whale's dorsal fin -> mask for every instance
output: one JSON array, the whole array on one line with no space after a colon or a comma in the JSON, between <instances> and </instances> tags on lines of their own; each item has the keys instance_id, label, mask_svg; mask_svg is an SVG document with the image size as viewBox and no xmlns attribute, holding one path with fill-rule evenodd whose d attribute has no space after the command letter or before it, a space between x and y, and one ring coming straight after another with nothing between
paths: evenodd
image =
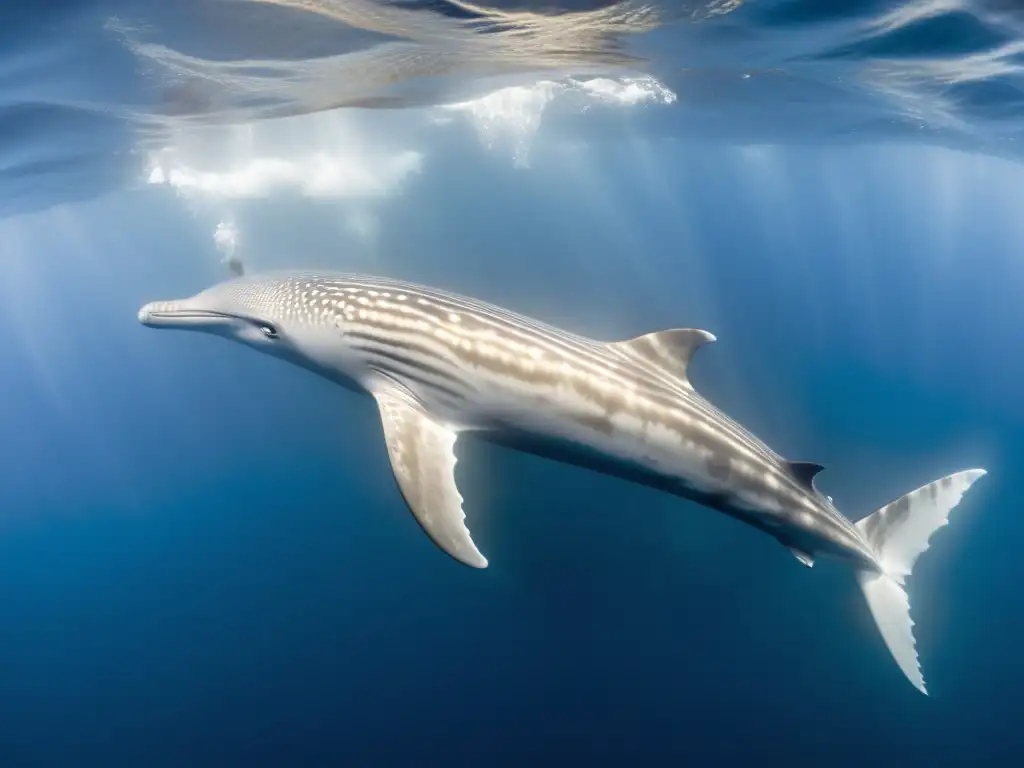
<instances>
[{"instance_id":1,"label":"whale's dorsal fin","mask_svg":"<svg viewBox=\"0 0 1024 768\"><path fill-rule=\"evenodd\" d=\"M456 462L454 447L458 434L456 430L432 417L413 397L397 385L380 388L373 393L378 405L391 464L400 492L417 521L434 543L453 558L471 567L484 568L489 563L476 547L464 522L463 499L455 483L454 469Z\"/></svg>"},{"instance_id":2,"label":"whale's dorsal fin","mask_svg":"<svg viewBox=\"0 0 1024 768\"><path fill-rule=\"evenodd\" d=\"M821 465L813 462L795 461L791 461L786 463L790 473L801 485L809 490L817 492L814 480L817 474L825 468Z\"/></svg>"},{"instance_id":3,"label":"whale's dorsal fin","mask_svg":"<svg viewBox=\"0 0 1024 768\"><path fill-rule=\"evenodd\" d=\"M653 332L627 340L606 345L630 356L637 357L666 371L670 372L684 384L692 388L687 373L690 361L695 351L706 344L716 341L716 337L708 331L690 328L681 328Z\"/></svg>"}]
</instances>

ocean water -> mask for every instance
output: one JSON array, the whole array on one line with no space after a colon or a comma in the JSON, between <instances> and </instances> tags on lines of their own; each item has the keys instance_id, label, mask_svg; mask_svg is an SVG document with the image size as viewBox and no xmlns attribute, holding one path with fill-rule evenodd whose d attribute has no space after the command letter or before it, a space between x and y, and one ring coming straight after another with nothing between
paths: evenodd
<instances>
[{"instance_id":1,"label":"ocean water","mask_svg":"<svg viewBox=\"0 0 1024 768\"><path fill-rule=\"evenodd\" d=\"M1024 754L1024 619L1020 469L1024 464L1022 133L1024 11L1004 0L589 3L338 0L78 0L5 6L0 35L0 767L44 766L611 765L1019 765ZM695 387L785 456L825 464L817 484L853 519L945 473L980 465L988 470L935 538L908 582L928 697L919 695L892 662L848 569L824 560L808 571L772 539L707 509L636 485L468 440L460 444L458 474L471 531L491 567L471 571L437 551L398 497L373 402L224 340L146 330L135 317L145 301L192 294L228 276L231 259L250 269L328 267L418 281L485 299L596 338L620 339L668 327L703 327L719 337L693 363Z\"/></svg>"}]
</instances>

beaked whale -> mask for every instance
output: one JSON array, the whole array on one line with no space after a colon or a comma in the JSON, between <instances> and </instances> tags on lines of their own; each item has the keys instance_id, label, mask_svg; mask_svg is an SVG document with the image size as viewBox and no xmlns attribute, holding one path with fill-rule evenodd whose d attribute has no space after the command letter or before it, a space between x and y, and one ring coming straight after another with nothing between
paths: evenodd
<instances>
[{"instance_id":1,"label":"beaked whale","mask_svg":"<svg viewBox=\"0 0 1024 768\"><path fill-rule=\"evenodd\" d=\"M517 449L611 474L696 501L740 520L774 537L808 568L820 554L835 557L851 565L886 645L911 684L926 693L917 655L904 579L968 488L986 472L981 469L963 470L916 489L855 523L844 517L813 483L821 465L785 460L694 391L686 373L694 351L716 339L710 332L690 328L669 329L610 344L588 339L476 300L390 279L323 272L288 272L236 277L186 299L148 303L138 313L145 326L199 331L229 338L317 373L345 387L371 395L378 405L388 452L400 492L419 524L438 547L463 564L483 569L488 564L469 534L454 473L456 440L464 432Z\"/></svg>"}]
</instances>

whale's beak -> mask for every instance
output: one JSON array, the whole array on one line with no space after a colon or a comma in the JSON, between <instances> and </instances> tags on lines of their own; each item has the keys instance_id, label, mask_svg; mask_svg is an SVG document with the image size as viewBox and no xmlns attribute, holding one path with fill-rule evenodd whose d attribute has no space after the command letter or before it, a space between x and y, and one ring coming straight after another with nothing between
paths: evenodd
<instances>
[{"instance_id":1,"label":"whale's beak","mask_svg":"<svg viewBox=\"0 0 1024 768\"><path fill-rule=\"evenodd\" d=\"M237 319L233 315L196 308L186 300L164 301L148 303L139 310L138 317L140 323L148 327L157 328L208 330L214 327L231 323Z\"/></svg>"}]
</instances>

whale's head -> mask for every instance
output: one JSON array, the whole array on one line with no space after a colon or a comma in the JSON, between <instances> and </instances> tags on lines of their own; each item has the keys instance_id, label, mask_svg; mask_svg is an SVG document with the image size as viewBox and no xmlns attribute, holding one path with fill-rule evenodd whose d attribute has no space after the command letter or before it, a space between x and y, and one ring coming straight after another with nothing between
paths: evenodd
<instances>
[{"instance_id":1,"label":"whale's head","mask_svg":"<svg viewBox=\"0 0 1024 768\"><path fill-rule=\"evenodd\" d=\"M344 337L345 314L336 302L328 300L326 287L316 276L299 273L242 276L217 284L189 298L148 303L139 310L139 321L147 327L193 331L223 337L334 378L351 378L352 361Z\"/></svg>"}]
</instances>

